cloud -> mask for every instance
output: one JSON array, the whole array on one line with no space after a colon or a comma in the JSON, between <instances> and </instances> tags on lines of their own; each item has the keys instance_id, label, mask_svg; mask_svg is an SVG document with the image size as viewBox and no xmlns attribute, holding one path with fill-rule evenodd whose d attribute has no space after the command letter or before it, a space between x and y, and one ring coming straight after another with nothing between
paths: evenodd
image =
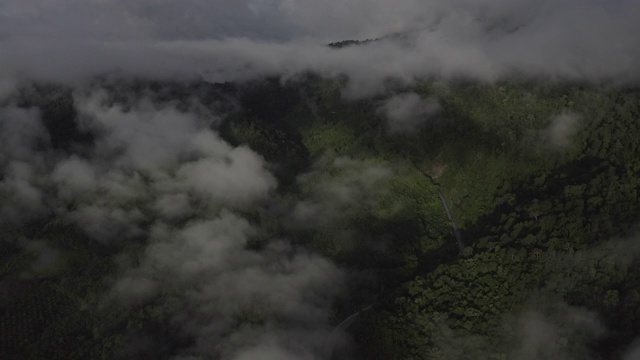
<instances>
[{"instance_id":1,"label":"cloud","mask_svg":"<svg viewBox=\"0 0 640 360\"><path fill-rule=\"evenodd\" d=\"M119 0L73 3L58 1L36 4L13 0L4 3L0 13L0 64L7 79L34 78L61 81L80 81L85 77L109 72L157 78L203 77L211 81L244 80L263 75L282 75L289 77L312 70L326 76L348 74L352 79L345 92L348 97L364 97L386 91L385 82L391 77L405 84L423 77L439 76L448 78L467 77L484 81L490 81L514 75L562 80L593 81L613 81L617 83L638 84L640 74L634 61L640 54L640 47L633 35L640 30L637 20L640 7L635 1L520 0L516 1L497 0L473 1L362 0L322 1L297 0L228 2L224 1L144 2L131 3ZM338 50L325 48L325 42L346 39L389 36L386 40Z\"/></svg>"},{"instance_id":2,"label":"cloud","mask_svg":"<svg viewBox=\"0 0 640 360\"><path fill-rule=\"evenodd\" d=\"M548 298L537 304L522 304L522 310L504 314L500 325L495 331L485 335L475 335L473 331L455 330L447 326L445 320L437 326L437 331L433 336L433 346L429 353L436 359L460 359L501 358L513 360L540 360L547 359L570 360L582 360L593 359L593 344L608 334L608 330L603 324L596 313L580 307L572 306L561 300Z\"/></svg>"},{"instance_id":3,"label":"cloud","mask_svg":"<svg viewBox=\"0 0 640 360\"><path fill-rule=\"evenodd\" d=\"M21 224L39 216L46 212L43 192L41 188L43 180L42 176L47 170L46 152L38 149L48 143L48 136L39 120L39 112L34 109L20 109L10 105L0 109L0 170L0 196L1 200L0 205L0 223L13 224Z\"/></svg>"},{"instance_id":4,"label":"cloud","mask_svg":"<svg viewBox=\"0 0 640 360\"><path fill-rule=\"evenodd\" d=\"M388 118L388 125L389 129L392 133L409 132L415 131L423 124L427 122L433 116L439 112L441 108L437 101L431 98L423 99L417 94L412 92L397 95L390 98L378 109L381 112Z\"/></svg>"},{"instance_id":5,"label":"cloud","mask_svg":"<svg viewBox=\"0 0 640 360\"><path fill-rule=\"evenodd\" d=\"M48 136L40 121L40 114L38 110L32 108L28 109L19 108L12 106L8 106L0 109L0 136L2 151L0 154L0 160L4 164L13 161L26 161L30 162L38 157L36 147L41 143L47 144L48 140Z\"/></svg>"},{"instance_id":6,"label":"cloud","mask_svg":"<svg viewBox=\"0 0 640 360\"><path fill-rule=\"evenodd\" d=\"M120 105L108 105L106 94L102 90L88 95L77 95L75 99L80 125L94 136L93 146L82 155L72 154L67 157L48 159L53 168L42 176L42 180L55 189L56 198L48 200L53 212L80 226L94 239L106 243L116 240L144 236L142 225L161 215L173 220L188 219L197 212L215 211L224 207L235 209L247 208L256 200L267 197L276 184L275 178L268 172L263 158L246 147L231 147L209 128L212 119L193 114L181 112L170 106L154 106L146 100L133 101L127 110ZM21 204L37 203L40 199L40 186L30 186L26 179L32 177L27 164L16 175L23 185L14 187L24 191L14 193L24 195Z\"/></svg>"},{"instance_id":7,"label":"cloud","mask_svg":"<svg viewBox=\"0 0 640 360\"><path fill-rule=\"evenodd\" d=\"M0 221L16 226L30 220L56 216L81 228L92 239L106 244L135 242L148 245L138 253L120 255L137 259L124 264L109 294L127 306L156 299L170 321L195 341L181 356L199 358L213 355L233 359L314 359L326 334L332 299L342 290L343 273L323 257L294 246L281 236L274 237L249 215L275 196L276 181L263 157L244 146L233 146L222 139L212 127L215 115L177 108L174 104L155 105L150 99L125 93L128 105L114 104L105 91L83 88L94 76L139 77L161 80L203 79L210 82L243 81L265 76L281 76L284 80L312 71L328 78L347 73L349 78L342 95L352 99L381 94L423 78L437 77L493 81L513 75L561 80L596 81L637 84L640 78L636 60L640 55L638 15L640 7L636 1L554 0L427 0L287 0L199 1L53 0L45 2L7 0L0 3L0 195ZM326 166L338 176L316 182L313 173L299 179L306 197L294 206L292 219L313 229L349 219L363 206L374 206L371 197L391 172L385 167L339 158ZM74 153L53 150L38 110L16 108L9 97L22 82L61 82L73 87L78 126L96 139ZM394 131L412 130L436 109L435 103L411 93L394 97L381 107ZM544 316L531 315L523 332L523 347L536 350L541 347L526 326L562 332ZM571 135L575 121L561 115L548 130L551 143L563 145ZM330 41L383 37L380 41L338 49L325 46ZM268 237L261 250L251 250L248 244L257 237ZM49 264L46 255L38 264Z\"/></svg>"},{"instance_id":8,"label":"cloud","mask_svg":"<svg viewBox=\"0 0 640 360\"><path fill-rule=\"evenodd\" d=\"M445 316L435 321L437 331L432 332L434 358L457 359L502 358L516 360L533 360L544 359L577 360L600 359L604 349L624 355L623 359L636 359L639 349L637 340L620 348L602 348L599 344L613 340L623 343L630 340L628 333L620 329L625 328L613 314L624 314L626 310L621 294L619 305L617 297L628 281L627 274L640 257L640 249L636 236L625 238L613 238L590 247L546 257L544 274L540 274L544 284L541 288L531 291L508 311L501 312L500 323L491 330L481 333L472 328L466 330L457 326L449 327L456 319ZM615 301L609 303L606 299L611 293L615 293ZM590 296L596 303L587 300ZM604 280L601 274L608 274ZM588 274L584 269L592 269ZM587 294L588 290L597 293ZM620 274L616 276L609 276L614 273Z\"/></svg>"},{"instance_id":9,"label":"cloud","mask_svg":"<svg viewBox=\"0 0 640 360\"><path fill-rule=\"evenodd\" d=\"M0 134L2 138L0 160L3 221L26 218L45 220L55 217L57 221L78 226L91 240L119 250L120 267L103 301L128 306L156 303L165 321L181 331L178 336L193 339L193 344L180 349L177 357L247 359L271 357L297 359L315 359L322 349L322 343L330 330L328 326L333 299L343 291L343 272L327 259L290 243L286 238L273 236L247 215L259 210L266 201L275 202L276 181L263 157L245 146L232 146L221 138L212 127L215 117L206 112L179 110L175 104L154 104L145 95L127 93L118 88L126 106L115 101L105 89L80 87L72 90L77 125L92 136L94 142L69 150L52 150L39 111L6 106L0 110ZM39 240L25 242L24 247L35 255L29 276L37 276L58 266L65 258ZM253 249L249 243L260 237L263 249ZM8 222L16 228L19 222Z\"/></svg>"},{"instance_id":10,"label":"cloud","mask_svg":"<svg viewBox=\"0 0 640 360\"><path fill-rule=\"evenodd\" d=\"M518 318L518 336L520 344L511 354L511 358L520 360L563 359L590 359L588 345L606 332L604 327L595 314L584 309L569 306L565 304L560 304L559 309L553 309L553 316L546 316L542 313L534 311L527 312Z\"/></svg>"},{"instance_id":11,"label":"cloud","mask_svg":"<svg viewBox=\"0 0 640 360\"><path fill-rule=\"evenodd\" d=\"M640 343L636 340L625 353L623 359L626 360L639 360L640 358Z\"/></svg>"},{"instance_id":12,"label":"cloud","mask_svg":"<svg viewBox=\"0 0 640 360\"><path fill-rule=\"evenodd\" d=\"M52 173L52 180L58 184L61 192L60 196L66 198L80 197L84 192L95 192L98 181L95 170L86 160L80 158L76 155L72 155L68 158L58 163Z\"/></svg>"},{"instance_id":13,"label":"cloud","mask_svg":"<svg viewBox=\"0 0 640 360\"><path fill-rule=\"evenodd\" d=\"M275 180L264 166L264 159L246 147L233 148L225 143L214 133L206 131L195 137L192 145L194 150L204 157L199 160L186 163L179 168L176 175L183 185L201 195L208 196L213 200L222 201L227 203L236 202L246 203L276 187Z\"/></svg>"},{"instance_id":14,"label":"cloud","mask_svg":"<svg viewBox=\"0 0 640 360\"><path fill-rule=\"evenodd\" d=\"M16 86L16 85L12 80L8 79L3 79L0 75L0 102L4 101L9 95L11 95L14 90Z\"/></svg>"},{"instance_id":15,"label":"cloud","mask_svg":"<svg viewBox=\"0 0 640 360\"><path fill-rule=\"evenodd\" d=\"M379 164L371 164L343 157L318 161L315 170L299 177L298 181L303 189L303 199L295 204L292 214L293 222L296 227L313 228L320 227L336 228L336 224L346 222L359 214L368 207L374 206L385 193L384 183L392 176L391 169Z\"/></svg>"},{"instance_id":16,"label":"cloud","mask_svg":"<svg viewBox=\"0 0 640 360\"><path fill-rule=\"evenodd\" d=\"M179 305L171 314L173 322L196 340L195 345L186 351L185 355L198 356L219 356L236 359L256 359L278 355L293 359L312 359L329 330L323 325L328 317L331 300L342 288L335 281L342 277L336 267L320 257L293 248L285 242L278 241L271 243L265 251L255 252L246 248L248 240L258 230L244 219L226 210L215 217L195 220L182 227L176 227L158 221L151 230L150 243L146 249L140 265L132 268L114 287L116 298L129 302L149 300L160 291L164 292L168 307Z\"/></svg>"},{"instance_id":17,"label":"cloud","mask_svg":"<svg viewBox=\"0 0 640 360\"><path fill-rule=\"evenodd\" d=\"M545 141L551 148L562 149L570 145L571 139L578 129L579 122L579 118L576 114L568 113L563 113L553 118L551 123L545 131Z\"/></svg>"},{"instance_id":18,"label":"cloud","mask_svg":"<svg viewBox=\"0 0 640 360\"><path fill-rule=\"evenodd\" d=\"M162 39L192 39L232 36L242 36L281 37L287 35L279 22L281 19L271 6L259 6L260 2L243 0L232 2L221 0L206 1L190 0L179 3L165 0L157 1L147 0L133 3L125 0L111 0L107 1L93 0L84 1L78 0L38 2L28 2L13 0L7 0L0 6L1 32L5 37L38 38L58 39L63 38L78 38L78 30L83 30L82 37L101 40Z\"/></svg>"},{"instance_id":19,"label":"cloud","mask_svg":"<svg viewBox=\"0 0 640 360\"><path fill-rule=\"evenodd\" d=\"M206 122L192 114L179 112L172 107L156 108L151 104L143 102L134 105L136 111L127 111L121 105L105 106L106 98L106 93L99 92L86 97L76 97L77 106L82 118L82 125L89 130L99 134L104 134L96 139L96 149L100 156L116 156L116 166L132 169L149 170L176 165L180 154L197 135L199 129L205 126Z\"/></svg>"}]
</instances>

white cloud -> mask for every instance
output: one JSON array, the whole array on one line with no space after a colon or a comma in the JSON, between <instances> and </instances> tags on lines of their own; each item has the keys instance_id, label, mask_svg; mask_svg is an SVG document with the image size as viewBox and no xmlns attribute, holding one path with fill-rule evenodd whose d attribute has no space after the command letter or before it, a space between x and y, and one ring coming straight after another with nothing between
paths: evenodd
<instances>
[{"instance_id":1,"label":"white cloud","mask_svg":"<svg viewBox=\"0 0 640 360\"><path fill-rule=\"evenodd\" d=\"M248 148L244 147L232 148L211 131L203 131L194 140L193 149L208 157L181 165L176 174L177 178L186 188L194 191L201 196L209 197L214 201L221 201L227 204L232 203L246 203L257 198L262 197L275 187L275 180L264 166L264 159Z\"/></svg>"},{"instance_id":2,"label":"white cloud","mask_svg":"<svg viewBox=\"0 0 640 360\"><path fill-rule=\"evenodd\" d=\"M571 139L578 129L579 121L578 115L570 113L563 113L553 118L551 123L545 131L545 139L548 145L553 148L560 149L565 148L570 145Z\"/></svg>"},{"instance_id":3,"label":"white cloud","mask_svg":"<svg viewBox=\"0 0 640 360\"><path fill-rule=\"evenodd\" d=\"M152 170L165 167L177 166L179 156L186 148L191 140L206 123L192 114L181 113L172 108L164 108L156 109L150 104L136 104L135 111L126 111L120 106L104 106L105 95L99 93L87 98L76 98L79 109L85 118L84 126L103 135L96 139L97 151L105 155L112 154L117 157L116 165L131 169L142 170Z\"/></svg>"},{"instance_id":4,"label":"white cloud","mask_svg":"<svg viewBox=\"0 0 640 360\"><path fill-rule=\"evenodd\" d=\"M266 74L295 74L310 70L326 75L345 73L353 78L346 94L352 96L366 96L384 91L384 81L391 76L406 83L422 76L467 77L484 80L493 80L514 74L552 78L594 81L607 80L637 84L640 76L635 60L640 54L640 47L634 35L640 31L637 19L640 7L635 1L555 0L492 0L478 1L358 0L324 1L297 0L229 2L225 1L129 2L119 0L66 3L60 0L36 5L14 0L4 3L0 28L0 62L6 78L31 77L76 82L88 76L112 71L155 78L198 77L203 74L212 81L240 80ZM403 40L381 42L334 51L323 46L328 41L382 36L391 33L403 33Z\"/></svg>"},{"instance_id":5,"label":"white cloud","mask_svg":"<svg viewBox=\"0 0 640 360\"><path fill-rule=\"evenodd\" d=\"M519 317L517 333L520 341L519 346L511 353L511 358L521 360L564 359L589 359L589 344L607 332L596 314L585 309L569 306L561 303L558 310L562 312L553 315L553 317L537 311L529 311Z\"/></svg>"},{"instance_id":6,"label":"white cloud","mask_svg":"<svg viewBox=\"0 0 640 360\"><path fill-rule=\"evenodd\" d=\"M0 213L2 217L2 222L14 226L39 217L46 213L45 206L43 202L43 195L39 187L35 184L30 172L19 174L14 173L19 164L15 164L13 168L6 175L6 177L0 185L0 194L3 198Z\"/></svg>"},{"instance_id":7,"label":"white cloud","mask_svg":"<svg viewBox=\"0 0 640 360\"><path fill-rule=\"evenodd\" d=\"M246 249L247 240L258 231L242 217L223 210L218 216L196 220L179 227L159 222L155 224L150 234L150 242L139 265L128 270L127 274L116 283L113 290L116 297L127 303L145 301L156 295L159 288L170 295L170 301L166 306L178 305L173 314L173 321L196 339L196 344L184 354L193 356L222 356L226 358L253 358L258 355L307 353L309 360L319 350L328 330L323 324L327 319L330 300L340 289L340 273L332 264L318 256L295 250L283 242L273 242L265 251L257 252ZM132 291L139 284L143 285Z\"/></svg>"},{"instance_id":8,"label":"white cloud","mask_svg":"<svg viewBox=\"0 0 640 360\"><path fill-rule=\"evenodd\" d=\"M437 101L431 98L425 99L421 98L417 93L406 93L394 96L386 101L379 109L389 120L388 124L390 132L409 132L417 130L423 124L427 123L431 117L438 113L441 108Z\"/></svg>"},{"instance_id":9,"label":"white cloud","mask_svg":"<svg viewBox=\"0 0 640 360\"><path fill-rule=\"evenodd\" d=\"M321 160L316 165L317 169L307 174L301 175L298 181L303 191L303 199L294 205L292 215L295 227L311 228L320 227L336 228L336 224L348 221L368 207L375 205L385 192L385 181L391 177L391 169L379 164L370 164L347 158L336 158L324 164Z\"/></svg>"},{"instance_id":10,"label":"white cloud","mask_svg":"<svg viewBox=\"0 0 640 360\"><path fill-rule=\"evenodd\" d=\"M97 181L95 170L86 160L82 159L73 154L70 158L64 160L57 164L52 174L52 180L57 183L63 197L74 197L81 196L83 193L96 191Z\"/></svg>"},{"instance_id":11,"label":"white cloud","mask_svg":"<svg viewBox=\"0 0 640 360\"><path fill-rule=\"evenodd\" d=\"M177 193L173 194L160 195L153 205L152 204L154 210L158 211L161 217L171 220L178 220L181 218L193 216L192 215L191 203L188 194Z\"/></svg>"},{"instance_id":12,"label":"white cloud","mask_svg":"<svg viewBox=\"0 0 640 360\"><path fill-rule=\"evenodd\" d=\"M326 325L332 300L341 289L342 274L331 262L307 251L294 248L283 239L269 239L262 251L248 250L248 242L264 231L238 214L252 211L263 199L268 200L277 184L263 157L244 146L234 147L227 143L212 129L210 115L180 112L172 105L161 106L123 94L128 99L126 107L110 103L104 92L82 93L77 88L74 98L80 126L94 137L94 142L75 154L51 150L38 112L8 107L0 111L0 135L7 140L1 144L0 164L3 176L0 185L2 220L12 223L28 214L38 219L55 214L59 221L74 224L95 241L130 248L128 241L147 245L137 254L125 251L119 255L122 267L108 295L129 306L152 300L157 302L168 319L196 342L180 355L206 357L215 354L229 358L250 358L259 354L286 354L293 358L301 354L310 359L318 352L328 330ZM38 255L32 272L46 271L57 264L57 255L36 243L28 242Z\"/></svg>"},{"instance_id":13,"label":"white cloud","mask_svg":"<svg viewBox=\"0 0 640 360\"><path fill-rule=\"evenodd\" d=\"M35 162L39 154L36 153L35 148L39 143L48 143L48 135L45 130L40 121L40 113L35 109L22 109L9 106L4 108L0 108L0 150L0 162L5 163L11 161L20 160L30 162Z\"/></svg>"}]
</instances>

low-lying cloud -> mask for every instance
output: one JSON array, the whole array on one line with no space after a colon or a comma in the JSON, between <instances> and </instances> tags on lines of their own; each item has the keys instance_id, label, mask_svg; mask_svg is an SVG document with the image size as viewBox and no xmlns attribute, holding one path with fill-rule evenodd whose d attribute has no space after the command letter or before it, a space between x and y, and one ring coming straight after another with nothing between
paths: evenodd
<instances>
[{"instance_id":1,"label":"low-lying cloud","mask_svg":"<svg viewBox=\"0 0 640 360\"><path fill-rule=\"evenodd\" d=\"M570 145L571 139L578 129L579 121L579 116L572 113L563 113L553 118L551 123L545 132L545 138L546 142L550 147L558 149L565 148Z\"/></svg>"},{"instance_id":2,"label":"low-lying cloud","mask_svg":"<svg viewBox=\"0 0 640 360\"><path fill-rule=\"evenodd\" d=\"M124 253L121 268L109 291L110 299L130 307L158 298L162 312L195 343L180 354L181 358L216 356L226 359L316 359L326 336L332 298L342 290L343 273L331 262L280 237L270 238L257 250L248 245L256 238L271 235L248 215L273 199L277 183L264 158L245 146L231 146L214 130L215 115L186 111L171 104L160 105L133 95L128 106L113 104L104 91L83 88L96 76L111 75L159 80L201 79L210 82L245 81L268 75L291 80L310 71L326 77L349 75L342 94L350 99L378 95L423 78L437 77L493 81L511 76L637 85L640 81L639 57L640 5L637 1L555 0L427 0L286 0L200 1L55 0L44 2L5 0L0 7L0 226L16 226L52 215L83 230L92 241L110 245L146 244L138 253ZM336 159L331 165L343 177L309 186L304 199L293 205L293 220L323 227L356 208L390 173L384 166L365 166L349 159ZM60 82L72 86L79 130L95 138L72 152L55 151L38 109L16 106L10 96L21 82L31 82ZM439 108L435 102L410 93L391 98L381 108L392 131L413 131ZM572 117L559 117L549 129L549 142L563 147L576 125ZM41 255L32 272L39 273L61 260L38 239L29 248ZM379 38L381 40L338 49L325 46L332 40ZM531 315L527 321L548 328L547 320ZM522 343L535 348L539 343Z\"/></svg>"},{"instance_id":3,"label":"low-lying cloud","mask_svg":"<svg viewBox=\"0 0 640 360\"><path fill-rule=\"evenodd\" d=\"M327 228L338 229L337 224L348 222L355 216L362 213L365 208L375 206L386 192L386 183L392 174L391 169L382 164L373 164L344 157L320 159L316 164L316 169L299 177L298 181L303 191L304 198L296 203L293 209L292 216L296 227L311 228Z\"/></svg>"},{"instance_id":4,"label":"low-lying cloud","mask_svg":"<svg viewBox=\"0 0 640 360\"><path fill-rule=\"evenodd\" d=\"M394 96L388 99L379 109L388 119L388 127L391 133L396 133L411 132L417 130L441 110L441 107L436 99L431 98L425 99L421 98L419 94L413 93L405 93Z\"/></svg>"},{"instance_id":5,"label":"low-lying cloud","mask_svg":"<svg viewBox=\"0 0 640 360\"><path fill-rule=\"evenodd\" d=\"M386 92L385 83L390 77L406 84L423 77L438 76L452 78L463 77L491 81L513 75L582 81L608 81L637 84L640 74L634 61L640 54L640 47L635 36L640 30L637 20L640 7L635 1L534 1L530 0L440 1L345 0L331 3L300 0L224 2L216 1L205 4L201 1L136 3L113 0L105 2L83 2L81 7L55 1L44 4L26 4L21 1L7 1L0 10L0 64L5 78L42 78L61 81L79 81L85 77L109 72L158 78L201 77L213 82L251 79L256 76L279 75L290 77L310 70L328 76L347 74L352 79L345 91L346 96L361 97ZM382 37L382 41L340 49L328 49L324 44L328 41ZM274 31L280 35L261 36Z\"/></svg>"},{"instance_id":6,"label":"low-lying cloud","mask_svg":"<svg viewBox=\"0 0 640 360\"><path fill-rule=\"evenodd\" d=\"M0 166L2 173L0 184L0 194L3 194L3 200L0 206L1 224L18 224L23 221L35 218L45 213L44 202L44 195L42 189L42 174L47 168L47 151L38 152L34 150L39 146L48 144L49 140L48 135L39 120L39 112L34 109L22 109L12 106L8 106L0 109Z\"/></svg>"},{"instance_id":7,"label":"low-lying cloud","mask_svg":"<svg viewBox=\"0 0 640 360\"><path fill-rule=\"evenodd\" d=\"M0 113L2 143L0 191L3 225L17 227L24 221L56 217L57 221L78 227L93 241L120 249L118 273L103 300L131 307L154 302L167 321L182 332L176 336L192 339L192 344L180 350L177 358L208 358L212 356L228 359L315 359L321 352L323 343L329 331L328 323L333 300L342 290L343 274L332 262L280 237L273 237L247 215L275 197L276 180L263 157L244 146L233 147L222 139L212 127L212 118L181 111L172 105L156 105L143 98L129 97L127 107L111 103L104 90L75 90L74 100L79 128L93 136L94 141L71 152L53 151L39 111L7 106ZM40 276L65 259L43 241L25 241L24 247L33 253L35 262L27 276ZM143 356L132 342L119 352ZM260 236L264 245L259 249L251 248L250 243Z\"/></svg>"},{"instance_id":8,"label":"low-lying cloud","mask_svg":"<svg viewBox=\"0 0 640 360\"><path fill-rule=\"evenodd\" d=\"M137 303L151 300L161 292L166 302L162 307L169 309L172 322L195 340L195 344L185 351L190 356L219 356L230 359L259 359L280 354L282 359L312 359L319 352L328 329L326 324L332 299L340 290L335 281L341 277L336 267L317 255L295 250L285 242L274 242L261 252L247 250L246 246L250 237L259 231L244 219L224 210L218 215L192 221L182 227L176 227L158 219L150 231L150 243L145 251L139 266L132 267L115 285L113 294L122 301Z\"/></svg>"}]
</instances>

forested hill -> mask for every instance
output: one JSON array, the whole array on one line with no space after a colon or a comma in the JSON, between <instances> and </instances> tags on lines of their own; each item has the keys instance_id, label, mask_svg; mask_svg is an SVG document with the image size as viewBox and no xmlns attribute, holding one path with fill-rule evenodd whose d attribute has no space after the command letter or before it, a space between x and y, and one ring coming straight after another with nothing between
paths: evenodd
<instances>
[{"instance_id":1,"label":"forested hill","mask_svg":"<svg viewBox=\"0 0 640 360\"><path fill-rule=\"evenodd\" d=\"M494 85L425 82L389 98L349 101L341 100L336 82L318 81L304 84L299 100L275 121L249 111L229 124L231 136L278 161L284 158L274 150L289 146L288 156L308 154L310 162L347 157L393 169L393 174L366 197L380 196L346 224L340 223L314 230L308 237L314 247L348 267L376 270L382 290L369 290L371 295L351 294L365 306L393 293L377 310L366 312L364 321L354 331L360 359L491 359L522 358L532 350L538 358L621 358L638 334L640 301L637 232L640 180L640 90L580 85L565 85L523 82L505 82ZM437 194L440 187L449 198L467 247L459 257L451 227ZM393 107L396 101L418 113L418 119ZM356 227L357 235L341 241L340 232ZM317 181L336 181L330 167ZM276 135L289 132L296 143L287 144ZM270 99L261 108L278 113ZM276 88L288 92L297 85ZM431 110L430 101L438 102Z\"/></svg>"},{"instance_id":2,"label":"forested hill","mask_svg":"<svg viewBox=\"0 0 640 360\"><path fill-rule=\"evenodd\" d=\"M115 106L124 114L143 106L199 115L233 149L247 147L265 159L275 179L270 200L234 210L260 231L253 233L245 247L250 255L273 251L272 240L287 238L293 247L320 254L344 271L346 285L330 306L334 325L355 311L374 304L349 331L351 345L336 350L335 358L377 359L634 359L634 342L640 334L640 281L638 229L640 174L640 90L603 85L505 81L494 84L425 80L386 96L354 101L340 95L344 79L325 79L311 75L287 82L271 78L241 84L171 83L98 79L83 92L100 89L102 106ZM97 358L161 358L179 355L199 341L176 325L175 309L181 288L162 288L153 299L126 305L103 302L121 271L124 252L132 264L144 263L145 237L138 232L120 236L127 241L95 242L87 230L54 212L32 217L19 226L3 223L0 259L0 290L10 289L11 296L0 295L0 358L92 359ZM38 111L49 141L38 145L42 151L90 157L106 129L88 129L79 118L78 91L55 85L28 84L2 105ZM252 303L233 312L231 328L268 326L270 304ZM461 255L450 222L438 192L445 194L465 245ZM132 196L126 207L147 214L159 210ZM57 260L43 270L40 246L56 254ZM81 198L57 205L71 213L85 201ZM135 180L148 185L154 181L141 169ZM132 347L141 337L157 346ZM24 246L24 238L40 239L38 246ZM153 222L140 221L142 233L153 228ZM191 215L171 220L180 225L190 222ZM11 199L10 194L0 187L0 199Z\"/></svg>"}]
</instances>

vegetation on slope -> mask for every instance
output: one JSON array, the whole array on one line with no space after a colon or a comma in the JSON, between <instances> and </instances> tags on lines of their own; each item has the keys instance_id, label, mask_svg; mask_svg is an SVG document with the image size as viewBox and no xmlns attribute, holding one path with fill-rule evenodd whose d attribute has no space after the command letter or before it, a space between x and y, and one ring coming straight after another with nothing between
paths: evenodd
<instances>
[{"instance_id":1,"label":"vegetation on slope","mask_svg":"<svg viewBox=\"0 0 640 360\"><path fill-rule=\"evenodd\" d=\"M539 356L577 358L592 356L617 359L638 334L640 299L634 227L637 221L640 180L640 91L580 85L554 85L512 81L496 84L460 84L425 81L406 91L437 99L442 109L437 115L422 122L414 132L389 132L389 119L379 110L386 98L346 101L339 95L343 79L329 80L312 77L285 85L273 79L243 85L105 84L113 102L126 102L117 97L119 86L134 87L157 102L177 102L179 106L204 112L223 109L226 116L217 126L222 136L233 145L246 144L270 162L279 181L278 194L283 205L301 202L314 209L315 218L296 207L293 217L271 209L252 209L247 215L270 232L263 237L287 236L295 243L317 250L351 271L351 292L336 304L336 322L354 310L377 302L353 333L358 348L353 357L368 359L503 359L516 356L523 340L522 321L538 321L553 329L555 335ZM21 234L7 231L1 243L0 285L14 287L21 294L2 300L0 354L4 359L28 353L31 358L96 358L132 355L117 353L120 345L145 330L167 340L166 347L145 355L166 356L193 340L169 337L170 327L162 306L151 302L133 307L105 306L100 300L108 280L117 274L115 248L97 246L79 231L52 218L29 227L41 230L29 237L41 239L63 256L65 266L44 279L19 280L35 260L18 245ZM65 131L48 126L57 148L67 150L91 140L72 126L74 118L73 100L68 93L41 88L22 94L22 106L41 106L44 119L63 119ZM440 188L447 194L468 248L459 256L449 221L437 195ZM347 185L351 198L333 202L336 190ZM341 218L331 219L331 206L341 206ZM586 325L580 321L597 318L601 325ZM261 238L252 245L260 250ZM257 314L246 321L260 321ZM566 317L577 310L581 316Z\"/></svg>"}]
</instances>

